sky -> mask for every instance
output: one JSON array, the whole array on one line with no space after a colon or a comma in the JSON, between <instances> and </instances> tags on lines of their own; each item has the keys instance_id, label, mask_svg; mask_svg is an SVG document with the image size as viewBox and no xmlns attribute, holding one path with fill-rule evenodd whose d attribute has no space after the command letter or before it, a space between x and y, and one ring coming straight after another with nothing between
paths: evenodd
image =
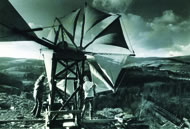
<instances>
[{"instance_id":1,"label":"sky","mask_svg":"<svg viewBox=\"0 0 190 129\"><path fill-rule=\"evenodd\" d=\"M135 52L138 57L146 57L153 56L160 57L181 56L190 54L190 14L190 0L85 0L94 7L107 12L117 13L121 13L125 14L124 22L128 33L130 42ZM26 21L32 28L48 26L52 25L55 17L59 17L63 16L67 14L73 10L83 6L84 4L84 0L39 0L9 0L12 4ZM11 57L10 50L21 54L13 54L12 56L19 57L26 56L26 54L28 58L40 58L40 46L33 43L31 45L27 44L27 48L32 48L30 49L25 49L26 42L22 42L19 46L17 41L16 46L14 42L9 44L1 43L0 46L0 56L8 56L5 51L9 52L9 56ZM48 28L42 33L38 33L38 36L47 36Z\"/></svg>"}]
</instances>

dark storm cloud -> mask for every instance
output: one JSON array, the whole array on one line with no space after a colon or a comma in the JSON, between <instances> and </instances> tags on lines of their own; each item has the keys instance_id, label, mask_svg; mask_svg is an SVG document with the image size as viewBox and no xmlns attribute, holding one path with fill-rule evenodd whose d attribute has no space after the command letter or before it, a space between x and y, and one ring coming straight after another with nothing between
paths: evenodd
<instances>
[{"instance_id":1,"label":"dark storm cloud","mask_svg":"<svg viewBox=\"0 0 190 129\"><path fill-rule=\"evenodd\" d=\"M131 4L133 0L93 0L92 3L93 6L97 8L105 10L105 11L118 13L125 12L130 4Z\"/></svg>"},{"instance_id":2,"label":"dark storm cloud","mask_svg":"<svg viewBox=\"0 0 190 129\"><path fill-rule=\"evenodd\" d=\"M175 14L184 17L186 17L190 15L190 11L189 7L190 5L190 1L188 0L87 0L95 7L101 9L106 10L110 12L123 12L130 13L141 16L145 18L149 18L160 17L164 11L169 10L173 10Z\"/></svg>"},{"instance_id":3,"label":"dark storm cloud","mask_svg":"<svg viewBox=\"0 0 190 129\"><path fill-rule=\"evenodd\" d=\"M177 15L184 17L188 17L190 14L190 8L189 10L190 4L190 0L134 0L132 4L130 6L128 12L131 13L136 14L134 15L139 15L145 18L149 18L160 17L164 11L169 10L173 10L173 12Z\"/></svg>"}]
</instances>

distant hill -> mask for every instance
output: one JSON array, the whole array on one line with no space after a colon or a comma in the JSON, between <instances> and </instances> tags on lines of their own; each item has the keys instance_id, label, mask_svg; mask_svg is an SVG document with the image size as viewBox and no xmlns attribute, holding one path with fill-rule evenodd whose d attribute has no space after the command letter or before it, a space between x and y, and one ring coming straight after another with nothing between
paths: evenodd
<instances>
[{"instance_id":1,"label":"distant hill","mask_svg":"<svg viewBox=\"0 0 190 129\"><path fill-rule=\"evenodd\" d=\"M1 76L0 82L0 86L2 85L6 85L18 88L21 90L25 89L28 86L32 86L34 82L38 77L44 70L43 61L41 60L30 59L18 58L13 58L1 57L0 60L0 78ZM4 90L5 92L5 89Z\"/></svg>"}]
</instances>

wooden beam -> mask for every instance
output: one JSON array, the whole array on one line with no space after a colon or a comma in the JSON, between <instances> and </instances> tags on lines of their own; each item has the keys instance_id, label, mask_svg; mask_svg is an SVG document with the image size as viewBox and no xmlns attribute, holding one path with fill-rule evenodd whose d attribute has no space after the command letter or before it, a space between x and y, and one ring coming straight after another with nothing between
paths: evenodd
<instances>
[{"instance_id":1,"label":"wooden beam","mask_svg":"<svg viewBox=\"0 0 190 129\"><path fill-rule=\"evenodd\" d=\"M43 120L27 120L21 119L23 120L0 120L0 124L3 123L16 122L31 122L40 123L44 123L46 121L42 119Z\"/></svg>"},{"instance_id":2,"label":"wooden beam","mask_svg":"<svg viewBox=\"0 0 190 129\"><path fill-rule=\"evenodd\" d=\"M81 110L61 110L59 111L50 111L50 113L63 114L71 113L76 114L80 114L81 112Z\"/></svg>"},{"instance_id":3,"label":"wooden beam","mask_svg":"<svg viewBox=\"0 0 190 129\"><path fill-rule=\"evenodd\" d=\"M94 119L92 120L81 120L81 123L84 124L104 124L112 122L116 122L118 120L114 119Z\"/></svg>"},{"instance_id":4,"label":"wooden beam","mask_svg":"<svg viewBox=\"0 0 190 129\"><path fill-rule=\"evenodd\" d=\"M65 108L65 107L76 94L80 89L80 87L78 87L74 92L66 101L63 105L59 110L61 110ZM53 120L55 120L57 116L56 114L53 118Z\"/></svg>"},{"instance_id":5,"label":"wooden beam","mask_svg":"<svg viewBox=\"0 0 190 129\"><path fill-rule=\"evenodd\" d=\"M57 51L59 48L56 46L45 41L41 39L36 36L33 36L24 31L18 30L20 29L12 28L11 29L12 31L16 33L20 34L29 39L32 41L38 42L37 43L49 48L50 49L54 49L52 50Z\"/></svg>"},{"instance_id":6,"label":"wooden beam","mask_svg":"<svg viewBox=\"0 0 190 129\"><path fill-rule=\"evenodd\" d=\"M56 78L60 75L65 72L79 63L81 61L77 61L73 63L68 66L54 76L56 76ZM76 73L75 74L76 76Z\"/></svg>"},{"instance_id":7,"label":"wooden beam","mask_svg":"<svg viewBox=\"0 0 190 129\"><path fill-rule=\"evenodd\" d=\"M59 60L58 61L59 63L65 67L68 68L69 71L76 75L76 73L70 68L72 67L68 67L69 65L68 66ZM75 63L76 63L76 62L75 61ZM64 70L64 69L63 68L63 70Z\"/></svg>"}]
</instances>

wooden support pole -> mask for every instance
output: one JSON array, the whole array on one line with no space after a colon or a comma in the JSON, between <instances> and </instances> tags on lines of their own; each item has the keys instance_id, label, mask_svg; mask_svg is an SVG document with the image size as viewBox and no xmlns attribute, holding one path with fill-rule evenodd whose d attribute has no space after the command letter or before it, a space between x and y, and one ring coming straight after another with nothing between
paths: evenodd
<instances>
[{"instance_id":1,"label":"wooden support pole","mask_svg":"<svg viewBox=\"0 0 190 129\"><path fill-rule=\"evenodd\" d=\"M46 121L44 120L25 120L21 119L23 120L0 120L0 124L4 123L17 122L29 122L40 123L44 123Z\"/></svg>"},{"instance_id":2,"label":"wooden support pole","mask_svg":"<svg viewBox=\"0 0 190 129\"><path fill-rule=\"evenodd\" d=\"M51 98L50 103L49 106L50 104L50 109L51 111L54 103L55 96L56 86L55 76L57 64L57 59L55 58L55 54L53 54L52 62L52 66L51 81L51 89L50 87L51 95L51 96L50 100Z\"/></svg>"}]
</instances>

